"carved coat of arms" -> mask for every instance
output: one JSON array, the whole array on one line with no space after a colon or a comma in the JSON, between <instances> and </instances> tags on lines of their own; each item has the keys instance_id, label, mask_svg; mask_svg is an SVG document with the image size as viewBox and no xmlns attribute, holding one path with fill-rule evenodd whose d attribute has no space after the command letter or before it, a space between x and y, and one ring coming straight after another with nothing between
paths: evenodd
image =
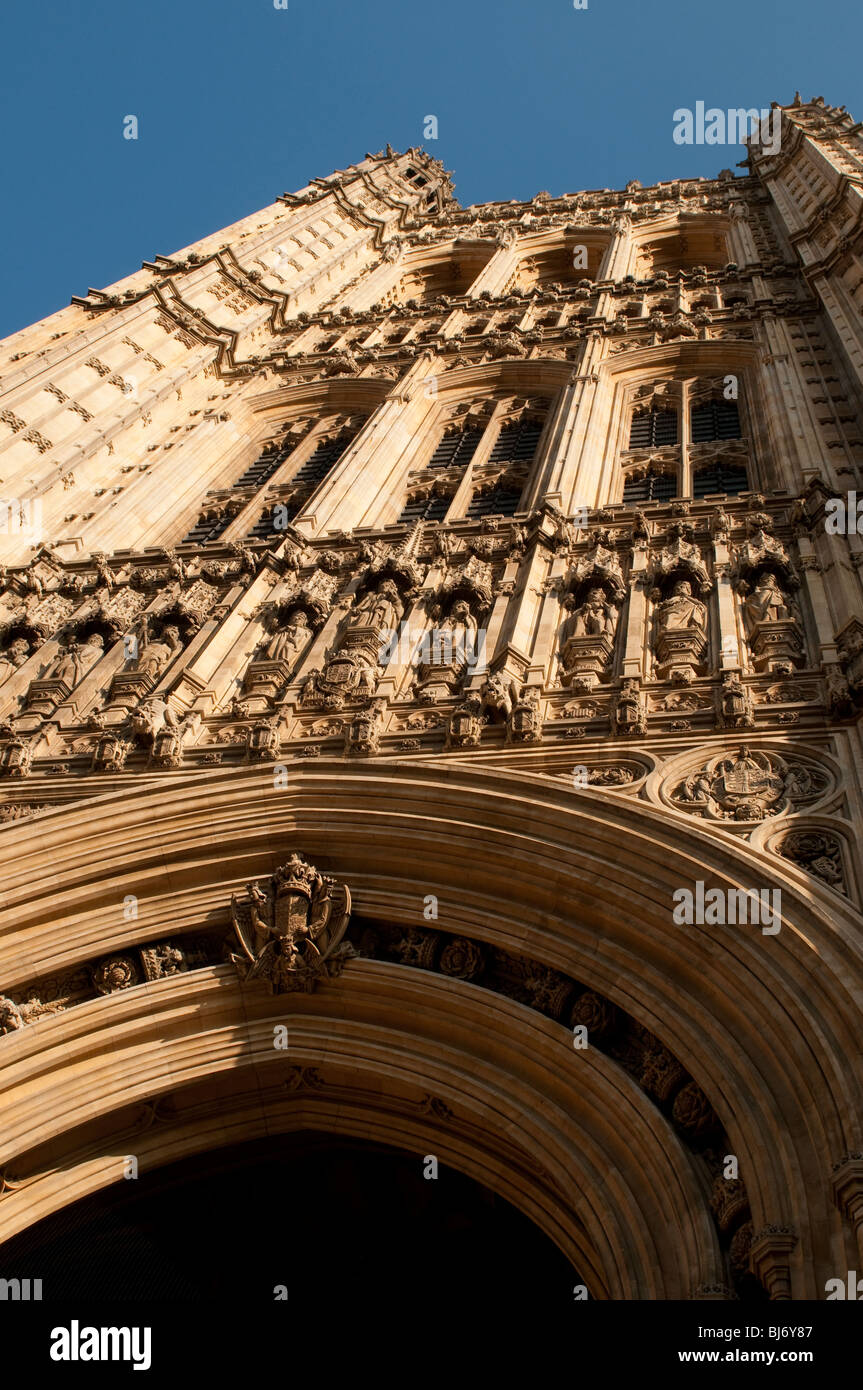
<instances>
[{"instance_id":1,"label":"carved coat of arms","mask_svg":"<svg viewBox=\"0 0 863 1390\"><path fill-rule=\"evenodd\" d=\"M338 974L346 960L357 954L351 945L342 941L350 916L351 901L348 887L320 872L297 852L269 878L248 884L246 899L232 898L232 917L239 950L231 956L244 981L266 980L273 992L313 991L319 979Z\"/></svg>"}]
</instances>

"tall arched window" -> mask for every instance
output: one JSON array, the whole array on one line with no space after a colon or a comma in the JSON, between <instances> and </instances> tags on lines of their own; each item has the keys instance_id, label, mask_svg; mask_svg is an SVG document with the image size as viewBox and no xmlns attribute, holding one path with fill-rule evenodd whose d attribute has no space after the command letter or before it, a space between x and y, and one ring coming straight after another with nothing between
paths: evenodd
<instances>
[{"instance_id":1,"label":"tall arched window","mask_svg":"<svg viewBox=\"0 0 863 1390\"><path fill-rule=\"evenodd\" d=\"M254 525L248 534L248 539L266 539L283 531L285 520L290 521L303 507L316 489L333 469L358 433L360 426L346 428L331 436L321 440L311 455L300 467L291 480L292 493L288 499L272 501L257 518ZM278 528L274 523L276 517L281 522Z\"/></svg>"}]
</instances>

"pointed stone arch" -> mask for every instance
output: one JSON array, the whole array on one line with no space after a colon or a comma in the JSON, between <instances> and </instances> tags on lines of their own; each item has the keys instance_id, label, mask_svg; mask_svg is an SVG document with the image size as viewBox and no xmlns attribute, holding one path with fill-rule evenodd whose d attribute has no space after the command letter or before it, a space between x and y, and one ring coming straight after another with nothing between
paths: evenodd
<instances>
[{"instance_id":1,"label":"pointed stone arch","mask_svg":"<svg viewBox=\"0 0 863 1390\"><path fill-rule=\"evenodd\" d=\"M774 1296L816 1297L843 1247L852 1260L853 1233L834 1204L831 1167L860 1144L861 1089L855 993L861 977L860 914L794 868L687 816L597 790L574 790L542 772L493 771L477 762L386 761L360 766L337 761L290 765L287 788L276 791L270 766L179 775L73 804L4 830L3 987L6 992L139 946L225 928L230 895L297 848L350 885L357 914L407 929L422 920L423 899L436 895L440 930L560 970L629 1014L681 1062L722 1122L745 1181L756 1236L754 1268ZM117 1143L107 1122L131 1104L149 1105L216 1075L247 1077L257 1093L279 1063L272 1046L272 1024L289 1016L298 1032L291 1064L331 1072L363 1112L362 1093L412 1084L441 1101L463 1127L444 1150L448 1161L485 1181L552 1233L599 1297L689 1297L698 1287L727 1283L704 1178L664 1113L600 1047L576 1054L566 1026L476 984L362 956L309 996L273 996L242 988L231 966L214 962L50 1012L2 1037L7 1117L0 1159L10 1185L0 1201L0 1230L9 1235L71 1199L117 1178ZM716 886L749 888L765 876L782 887L781 932L676 927L671 909L674 888L700 878ZM166 1162L215 1132L204 1114L163 1145L154 1126L152 1161ZM138 918L125 921L121 902L130 891L139 897ZM384 1132L385 1123L358 1115L356 1132ZM514 1144L512 1172L489 1158ZM272 1123L267 1104L255 1123Z\"/></svg>"}]
</instances>

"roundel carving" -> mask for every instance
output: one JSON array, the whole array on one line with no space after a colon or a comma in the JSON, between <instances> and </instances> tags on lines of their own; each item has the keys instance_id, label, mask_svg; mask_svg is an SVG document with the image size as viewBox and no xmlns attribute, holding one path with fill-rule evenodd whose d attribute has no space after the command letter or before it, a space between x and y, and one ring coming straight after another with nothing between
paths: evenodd
<instances>
[{"instance_id":1,"label":"roundel carving","mask_svg":"<svg viewBox=\"0 0 863 1390\"><path fill-rule=\"evenodd\" d=\"M825 798L836 787L836 776L830 760L823 757L817 760L796 752L783 755L762 746L742 743L705 757L707 749L693 750L657 776L649 790L667 806L709 820L754 824L770 817L807 810Z\"/></svg>"}]
</instances>

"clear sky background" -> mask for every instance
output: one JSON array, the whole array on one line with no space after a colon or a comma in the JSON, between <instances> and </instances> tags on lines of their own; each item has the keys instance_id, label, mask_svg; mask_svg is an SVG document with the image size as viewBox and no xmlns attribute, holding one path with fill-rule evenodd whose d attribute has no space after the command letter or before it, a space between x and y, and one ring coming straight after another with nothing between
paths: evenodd
<instances>
[{"instance_id":1,"label":"clear sky background","mask_svg":"<svg viewBox=\"0 0 863 1390\"><path fill-rule=\"evenodd\" d=\"M0 337L61 308L76 294L112 283L155 255L173 251L390 142L398 151L420 143L454 171L458 200L469 203L565 192L716 173L745 157L743 147L674 144L672 114L677 107L763 107L817 94L863 119L863 2L856 0L590 0L586 10L575 10L571 0L289 0L285 10L268 0L6 0L0 11L0 127L2 131ZM139 139L123 139L124 116L138 117ZM438 140L423 140L425 116L438 116Z\"/></svg>"}]
</instances>

